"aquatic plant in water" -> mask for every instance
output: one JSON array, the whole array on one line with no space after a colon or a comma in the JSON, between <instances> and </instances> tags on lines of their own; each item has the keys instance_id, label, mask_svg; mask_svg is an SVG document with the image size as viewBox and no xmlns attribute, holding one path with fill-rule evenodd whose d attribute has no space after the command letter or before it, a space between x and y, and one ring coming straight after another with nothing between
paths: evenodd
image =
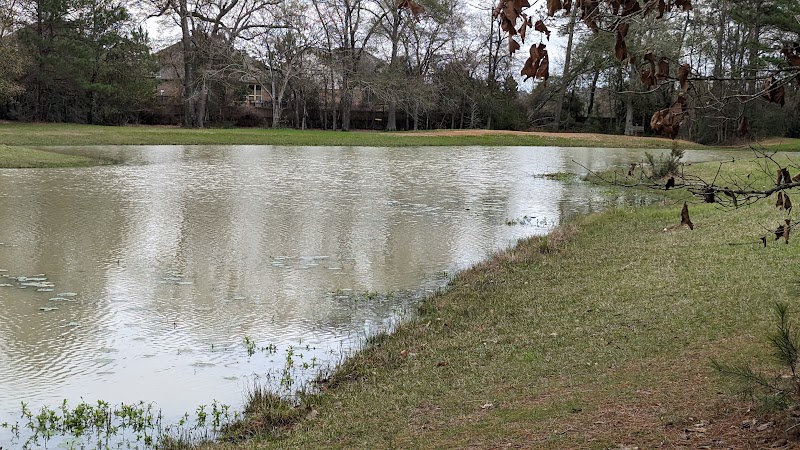
<instances>
[{"instance_id":1,"label":"aquatic plant in water","mask_svg":"<svg viewBox=\"0 0 800 450\"><path fill-rule=\"evenodd\" d=\"M156 410L152 403L121 404L114 406L100 399L94 404L82 402L72 408L65 399L56 410L45 406L36 413L23 401L21 405L21 421L14 423L0 423L0 428L9 430L13 440L12 445L21 444L21 449L33 449L53 447L76 449L110 449L114 448L141 449L157 448L166 442L200 442L214 439L222 429L239 420L241 414L231 410L230 406L214 401L210 406L202 405L196 410L194 420L190 420L188 413L175 425L165 425L160 410Z\"/></svg>"}]
</instances>

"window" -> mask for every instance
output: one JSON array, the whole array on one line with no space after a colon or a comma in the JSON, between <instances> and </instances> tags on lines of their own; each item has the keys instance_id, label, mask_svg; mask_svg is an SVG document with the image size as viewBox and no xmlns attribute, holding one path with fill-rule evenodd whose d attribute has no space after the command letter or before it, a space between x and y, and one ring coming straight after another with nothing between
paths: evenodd
<instances>
[{"instance_id":1,"label":"window","mask_svg":"<svg viewBox=\"0 0 800 450\"><path fill-rule=\"evenodd\" d=\"M263 102L262 86L257 84L248 85L247 95L246 98L248 102L259 103Z\"/></svg>"}]
</instances>

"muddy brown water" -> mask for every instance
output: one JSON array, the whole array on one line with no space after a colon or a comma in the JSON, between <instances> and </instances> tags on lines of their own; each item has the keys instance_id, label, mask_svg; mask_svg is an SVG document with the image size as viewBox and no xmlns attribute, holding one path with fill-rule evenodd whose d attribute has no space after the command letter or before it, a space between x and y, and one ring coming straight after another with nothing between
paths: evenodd
<instances>
[{"instance_id":1,"label":"muddy brown water","mask_svg":"<svg viewBox=\"0 0 800 450\"><path fill-rule=\"evenodd\" d=\"M295 382L313 376L315 367L333 364L370 334L391 327L418 299L445 284L449 276L528 236L546 233L570 215L593 211L620 200L606 189L545 178L542 173L586 171L575 162L595 170L643 159L642 150L513 147L381 148L230 146L63 147L57 151L113 157L123 161L121 165L75 169L0 170L0 271L0 332L0 422L17 420L22 400L33 408L101 399L111 403L154 402L168 420L215 400L239 407L245 387L254 381L277 383L291 347ZM687 160L725 157L720 154L687 152ZM244 338L256 343L250 352ZM0 429L0 444L9 436Z\"/></svg>"}]
</instances>

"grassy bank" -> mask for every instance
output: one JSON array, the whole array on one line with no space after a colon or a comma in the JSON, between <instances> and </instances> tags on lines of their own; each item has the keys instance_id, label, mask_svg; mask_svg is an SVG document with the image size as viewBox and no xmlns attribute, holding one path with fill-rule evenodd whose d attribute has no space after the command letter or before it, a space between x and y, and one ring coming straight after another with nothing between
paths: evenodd
<instances>
[{"instance_id":1,"label":"grassy bank","mask_svg":"<svg viewBox=\"0 0 800 450\"><path fill-rule=\"evenodd\" d=\"M584 217L545 238L532 238L453 279L449 290L424 302L419 317L345 362L324 387L322 393L307 400L307 416L290 429L273 433L273 440L257 437L237 444L216 444L214 448L538 448L700 447L722 441L727 448L746 448L775 439L772 427L741 427L742 420L759 419L731 392L710 366L711 358L771 365L765 336L770 327L773 301L791 300L796 293L797 238L788 245L770 240L767 249L758 241L784 217L767 201L733 212L694 202L690 207L694 231L679 227L682 194L673 194L663 204L640 209L620 208ZM717 164L694 164L691 169L713 178ZM749 171L752 167L741 161L724 167L725 174ZM800 318L800 308L793 304L794 315Z\"/></svg>"},{"instance_id":2,"label":"grassy bank","mask_svg":"<svg viewBox=\"0 0 800 450\"><path fill-rule=\"evenodd\" d=\"M4 145L0 144L0 168L42 168L65 167L81 167L108 164L109 161L81 156L69 155L22 147Z\"/></svg>"},{"instance_id":3,"label":"grassy bank","mask_svg":"<svg viewBox=\"0 0 800 450\"><path fill-rule=\"evenodd\" d=\"M65 124L0 123L0 144L24 146L80 145L152 145L167 144L178 145L201 144L280 145L369 146L391 147L406 146L466 146L470 145L493 146L552 146L668 148L673 142L665 139L611 135L548 133L532 133L472 130L433 132L404 132L394 133L359 131L345 132L341 131L243 128L237 129L192 129L144 126L138 127L111 127ZM692 148L703 147L696 144L681 141L680 146Z\"/></svg>"}]
</instances>

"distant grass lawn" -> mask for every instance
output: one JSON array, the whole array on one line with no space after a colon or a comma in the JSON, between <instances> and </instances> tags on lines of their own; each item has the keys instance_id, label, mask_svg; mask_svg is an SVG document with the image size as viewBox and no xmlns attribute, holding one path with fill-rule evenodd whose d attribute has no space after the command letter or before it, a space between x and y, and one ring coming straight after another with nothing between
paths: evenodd
<instances>
[{"instance_id":1,"label":"distant grass lawn","mask_svg":"<svg viewBox=\"0 0 800 450\"><path fill-rule=\"evenodd\" d=\"M250 128L222 129L190 129L171 127L142 126L110 127L68 124L36 124L0 122L0 144L16 146L110 145L146 145L235 144L240 145L365 146L393 147L410 146L472 146L558 146L652 148L669 148L672 144L668 139L579 133L530 133L478 130L451 130L391 133L376 131L353 131L349 132L322 130L268 129ZM678 140L680 147L691 148L702 148L702 146Z\"/></svg>"}]
</instances>

